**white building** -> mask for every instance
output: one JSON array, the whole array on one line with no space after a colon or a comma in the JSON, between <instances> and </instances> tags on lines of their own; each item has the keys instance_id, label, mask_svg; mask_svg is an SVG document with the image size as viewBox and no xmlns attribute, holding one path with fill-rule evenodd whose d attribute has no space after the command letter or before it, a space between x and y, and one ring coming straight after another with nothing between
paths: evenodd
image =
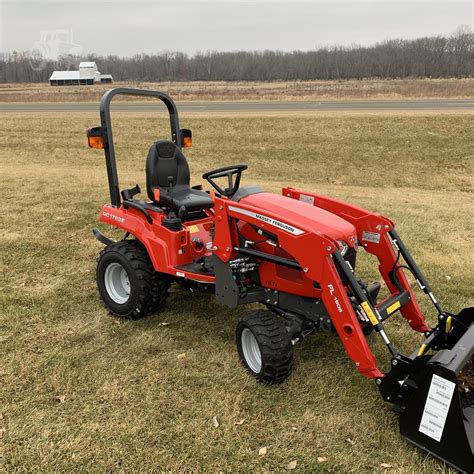
<instances>
[{"instance_id":1,"label":"white building","mask_svg":"<svg viewBox=\"0 0 474 474\"><path fill-rule=\"evenodd\" d=\"M98 70L95 62L80 62L78 71L54 71L49 80L51 86L80 85L91 85L99 83L112 83L114 78L109 74L101 74Z\"/></svg>"}]
</instances>

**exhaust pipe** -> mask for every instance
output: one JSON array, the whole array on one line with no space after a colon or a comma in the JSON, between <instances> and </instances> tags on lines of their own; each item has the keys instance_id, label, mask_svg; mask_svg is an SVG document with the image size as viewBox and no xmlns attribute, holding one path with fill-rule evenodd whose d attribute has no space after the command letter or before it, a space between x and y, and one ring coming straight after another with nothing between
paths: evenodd
<instances>
[{"instance_id":1,"label":"exhaust pipe","mask_svg":"<svg viewBox=\"0 0 474 474\"><path fill-rule=\"evenodd\" d=\"M429 347L438 351L432 355L416 355L409 358L402 357L394 364L392 359L393 368L378 385L385 400L395 404L395 410L400 412L399 424L401 435L420 448L428 452L461 472L474 473L474 393L466 392L459 382L458 377L466 366L471 363L474 350L474 308L466 308L456 316L453 315L448 328L445 321L441 321L428 338Z\"/></svg>"}]
</instances>

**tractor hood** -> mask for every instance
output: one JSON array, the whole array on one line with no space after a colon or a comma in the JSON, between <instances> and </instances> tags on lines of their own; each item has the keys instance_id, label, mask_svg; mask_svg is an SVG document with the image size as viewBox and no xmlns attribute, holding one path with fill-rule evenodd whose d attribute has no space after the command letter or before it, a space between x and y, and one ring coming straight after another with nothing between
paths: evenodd
<instances>
[{"instance_id":1,"label":"tractor hood","mask_svg":"<svg viewBox=\"0 0 474 474\"><path fill-rule=\"evenodd\" d=\"M356 229L351 223L323 209L316 207L311 204L280 195L264 192L252 194L241 199L241 203L254 208L264 214L266 211L281 216L281 221L292 226L308 229L320 232L330 238L344 241L351 247L355 246L356 238Z\"/></svg>"}]
</instances>

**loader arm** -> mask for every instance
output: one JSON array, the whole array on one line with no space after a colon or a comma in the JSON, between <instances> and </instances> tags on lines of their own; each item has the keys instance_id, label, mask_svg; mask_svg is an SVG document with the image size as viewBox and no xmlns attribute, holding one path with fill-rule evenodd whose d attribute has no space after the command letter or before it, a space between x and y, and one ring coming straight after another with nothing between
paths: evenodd
<instances>
[{"instance_id":1,"label":"loader arm","mask_svg":"<svg viewBox=\"0 0 474 474\"><path fill-rule=\"evenodd\" d=\"M227 262L239 255L239 242L237 236L237 220L243 220L264 230L274 233L278 236L279 245L293 257L307 278L311 279L321 287L321 298L330 315L333 324L349 356L361 374L373 380L384 376L377 366L376 359L368 344L338 270L337 266L346 265L344 260L337 261L338 250L337 244L326 236L313 229L295 228L289 223L282 222L282 217L266 211L264 216L256 212L252 207L224 199L216 198L215 212L216 216L215 222L214 255L222 262ZM363 296L365 304L370 306L372 314L376 311ZM216 281L223 280L216 269ZM269 301L263 296L261 302ZM275 226L275 222L286 225ZM381 322L376 320L375 325ZM351 273L347 267L346 272ZM273 287L266 290L272 291Z\"/></svg>"},{"instance_id":2,"label":"loader arm","mask_svg":"<svg viewBox=\"0 0 474 474\"><path fill-rule=\"evenodd\" d=\"M415 331L423 333L430 331L430 327L426 323L425 318L418 305L416 298L408 281L399 264L399 257L395 252L393 242L390 233L394 231L394 225L391 220L381 215L330 197L320 195L288 187L281 190L284 196L303 201L328 211L341 217L351 223L356 228L359 245L363 246L364 250L378 258L380 272L391 294L385 306L382 302L385 319L398 310Z\"/></svg>"}]
</instances>

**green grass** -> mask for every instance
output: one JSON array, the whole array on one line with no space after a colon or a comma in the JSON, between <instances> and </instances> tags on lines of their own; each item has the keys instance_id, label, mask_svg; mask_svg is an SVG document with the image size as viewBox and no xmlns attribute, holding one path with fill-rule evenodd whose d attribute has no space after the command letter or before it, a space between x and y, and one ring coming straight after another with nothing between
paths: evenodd
<instances>
[{"instance_id":1,"label":"green grass","mask_svg":"<svg viewBox=\"0 0 474 474\"><path fill-rule=\"evenodd\" d=\"M234 343L235 322L246 308L230 310L216 304L210 296L192 295L174 287L166 311L137 322L122 322L108 315L99 302L94 283L95 259L102 246L91 237L101 205L108 200L103 154L84 147L84 128L97 124L97 114L43 116L4 114L0 120L1 275L0 286L0 471L155 471L159 470L248 471L284 471L289 462L297 459L299 471L384 471L380 463L388 463L398 472L434 472L443 466L399 437L396 417L382 401L374 384L358 375L336 336L316 335L297 348L295 371L287 383L276 387L259 387L239 366ZM453 311L473 303L472 291L473 233L473 172L472 115L347 117L342 115L293 117L184 118L181 125L194 129L194 147L188 154L195 184L203 171L234 162L249 163L243 184L258 183L277 193L284 183L343 198L390 216L432 283L440 302ZM119 167L122 187L144 182L145 156L155 136L153 116L118 115L117 120L117 152L121 154ZM410 352L420 338L410 333L404 320L399 317L387 328L397 346ZM376 277L370 259L360 257L360 269L364 275ZM369 338L381 363L388 357L374 336ZM433 313L424 299L421 305L433 323ZM257 455L263 445L269 447L266 456ZM157 123L163 131L166 123L160 118ZM212 425L216 415L220 427Z\"/></svg>"}]
</instances>

